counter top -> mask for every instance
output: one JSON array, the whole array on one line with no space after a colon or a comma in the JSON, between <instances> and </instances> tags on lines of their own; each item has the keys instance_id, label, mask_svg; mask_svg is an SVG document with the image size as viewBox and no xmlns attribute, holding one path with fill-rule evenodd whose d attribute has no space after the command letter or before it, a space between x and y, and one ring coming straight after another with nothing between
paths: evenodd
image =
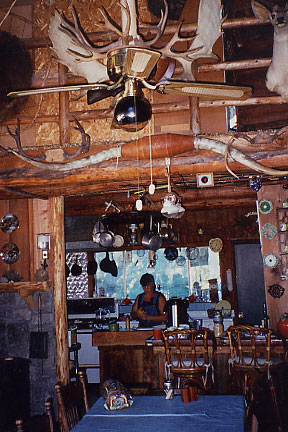
<instances>
[{"instance_id":1,"label":"counter top","mask_svg":"<svg viewBox=\"0 0 288 432\"><path fill-rule=\"evenodd\" d=\"M136 330L111 332L109 331L97 331L92 333L92 345L101 347L110 346L117 346L121 345L130 346L146 346L146 340L152 337L153 333L153 330Z\"/></svg>"}]
</instances>

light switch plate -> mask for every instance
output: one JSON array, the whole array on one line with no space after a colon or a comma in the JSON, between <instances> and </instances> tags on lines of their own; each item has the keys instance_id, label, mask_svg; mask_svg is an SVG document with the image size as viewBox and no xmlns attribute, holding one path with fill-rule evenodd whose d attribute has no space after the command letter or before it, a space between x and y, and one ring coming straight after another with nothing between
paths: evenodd
<instances>
[{"instance_id":1,"label":"light switch plate","mask_svg":"<svg viewBox=\"0 0 288 432\"><path fill-rule=\"evenodd\" d=\"M214 178L213 173L200 173L196 174L197 183L197 187L213 187L214 185Z\"/></svg>"}]
</instances>

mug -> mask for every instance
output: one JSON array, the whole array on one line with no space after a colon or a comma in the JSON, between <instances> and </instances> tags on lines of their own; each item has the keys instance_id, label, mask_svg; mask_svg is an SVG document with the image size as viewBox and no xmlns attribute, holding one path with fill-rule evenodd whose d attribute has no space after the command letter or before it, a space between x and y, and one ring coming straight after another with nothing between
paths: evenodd
<instances>
[{"instance_id":1,"label":"mug","mask_svg":"<svg viewBox=\"0 0 288 432\"><path fill-rule=\"evenodd\" d=\"M153 331L153 336L155 340L160 340L162 336L162 330L160 329L154 328Z\"/></svg>"},{"instance_id":2,"label":"mug","mask_svg":"<svg viewBox=\"0 0 288 432\"><path fill-rule=\"evenodd\" d=\"M110 323L109 326L109 330L110 332L114 332L119 331L119 324L117 323Z\"/></svg>"},{"instance_id":3,"label":"mug","mask_svg":"<svg viewBox=\"0 0 288 432\"><path fill-rule=\"evenodd\" d=\"M196 386L189 386L189 392L190 400L193 401L197 401L198 399L198 387Z\"/></svg>"}]
</instances>

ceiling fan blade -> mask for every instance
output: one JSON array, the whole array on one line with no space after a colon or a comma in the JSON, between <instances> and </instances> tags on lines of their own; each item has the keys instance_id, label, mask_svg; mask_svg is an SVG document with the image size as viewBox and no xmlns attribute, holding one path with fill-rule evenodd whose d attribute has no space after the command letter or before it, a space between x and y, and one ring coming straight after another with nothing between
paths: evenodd
<instances>
[{"instance_id":1,"label":"ceiling fan blade","mask_svg":"<svg viewBox=\"0 0 288 432\"><path fill-rule=\"evenodd\" d=\"M7 96L13 97L17 97L33 95L60 92L65 91L63 92L71 91L95 89L102 88L106 88L107 84L90 83L88 84L84 84L65 86L52 87L44 88L39 88L17 91L13 91L8 93Z\"/></svg>"},{"instance_id":2,"label":"ceiling fan blade","mask_svg":"<svg viewBox=\"0 0 288 432\"><path fill-rule=\"evenodd\" d=\"M115 96L122 91L124 91L125 86L124 82L117 87L113 87L100 88L93 90L88 90L87 95L87 103L88 105L92 104L109 97L111 96Z\"/></svg>"},{"instance_id":3,"label":"ceiling fan blade","mask_svg":"<svg viewBox=\"0 0 288 432\"><path fill-rule=\"evenodd\" d=\"M200 97L204 97L212 99L244 100L250 97L252 93L252 89L249 87L235 86L223 84L217 84L197 82L173 81L160 81L156 86L156 90L160 93L165 94L176 93L181 94L185 94L189 96Z\"/></svg>"}]
</instances>

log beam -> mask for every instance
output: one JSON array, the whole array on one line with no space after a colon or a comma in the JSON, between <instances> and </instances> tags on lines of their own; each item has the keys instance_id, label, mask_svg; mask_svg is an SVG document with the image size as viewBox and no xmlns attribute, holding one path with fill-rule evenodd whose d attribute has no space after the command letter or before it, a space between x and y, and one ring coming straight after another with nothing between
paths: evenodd
<instances>
[{"instance_id":1,"label":"log beam","mask_svg":"<svg viewBox=\"0 0 288 432\"><path fill-rule=\"evenodd\" d=\"M64 225L64 200L61 196L51 198L52 212L52 225L53 229L52 234L53 235L52 242L54 261L54 271L53 278L54 290L55 320L56 342L57 357L56 362L56 367L57 379L65 385L69 382L69 361L68 338L68 325L67 318L66 295L65 264L65 248Z\"/></svg>"}]
</instances>

